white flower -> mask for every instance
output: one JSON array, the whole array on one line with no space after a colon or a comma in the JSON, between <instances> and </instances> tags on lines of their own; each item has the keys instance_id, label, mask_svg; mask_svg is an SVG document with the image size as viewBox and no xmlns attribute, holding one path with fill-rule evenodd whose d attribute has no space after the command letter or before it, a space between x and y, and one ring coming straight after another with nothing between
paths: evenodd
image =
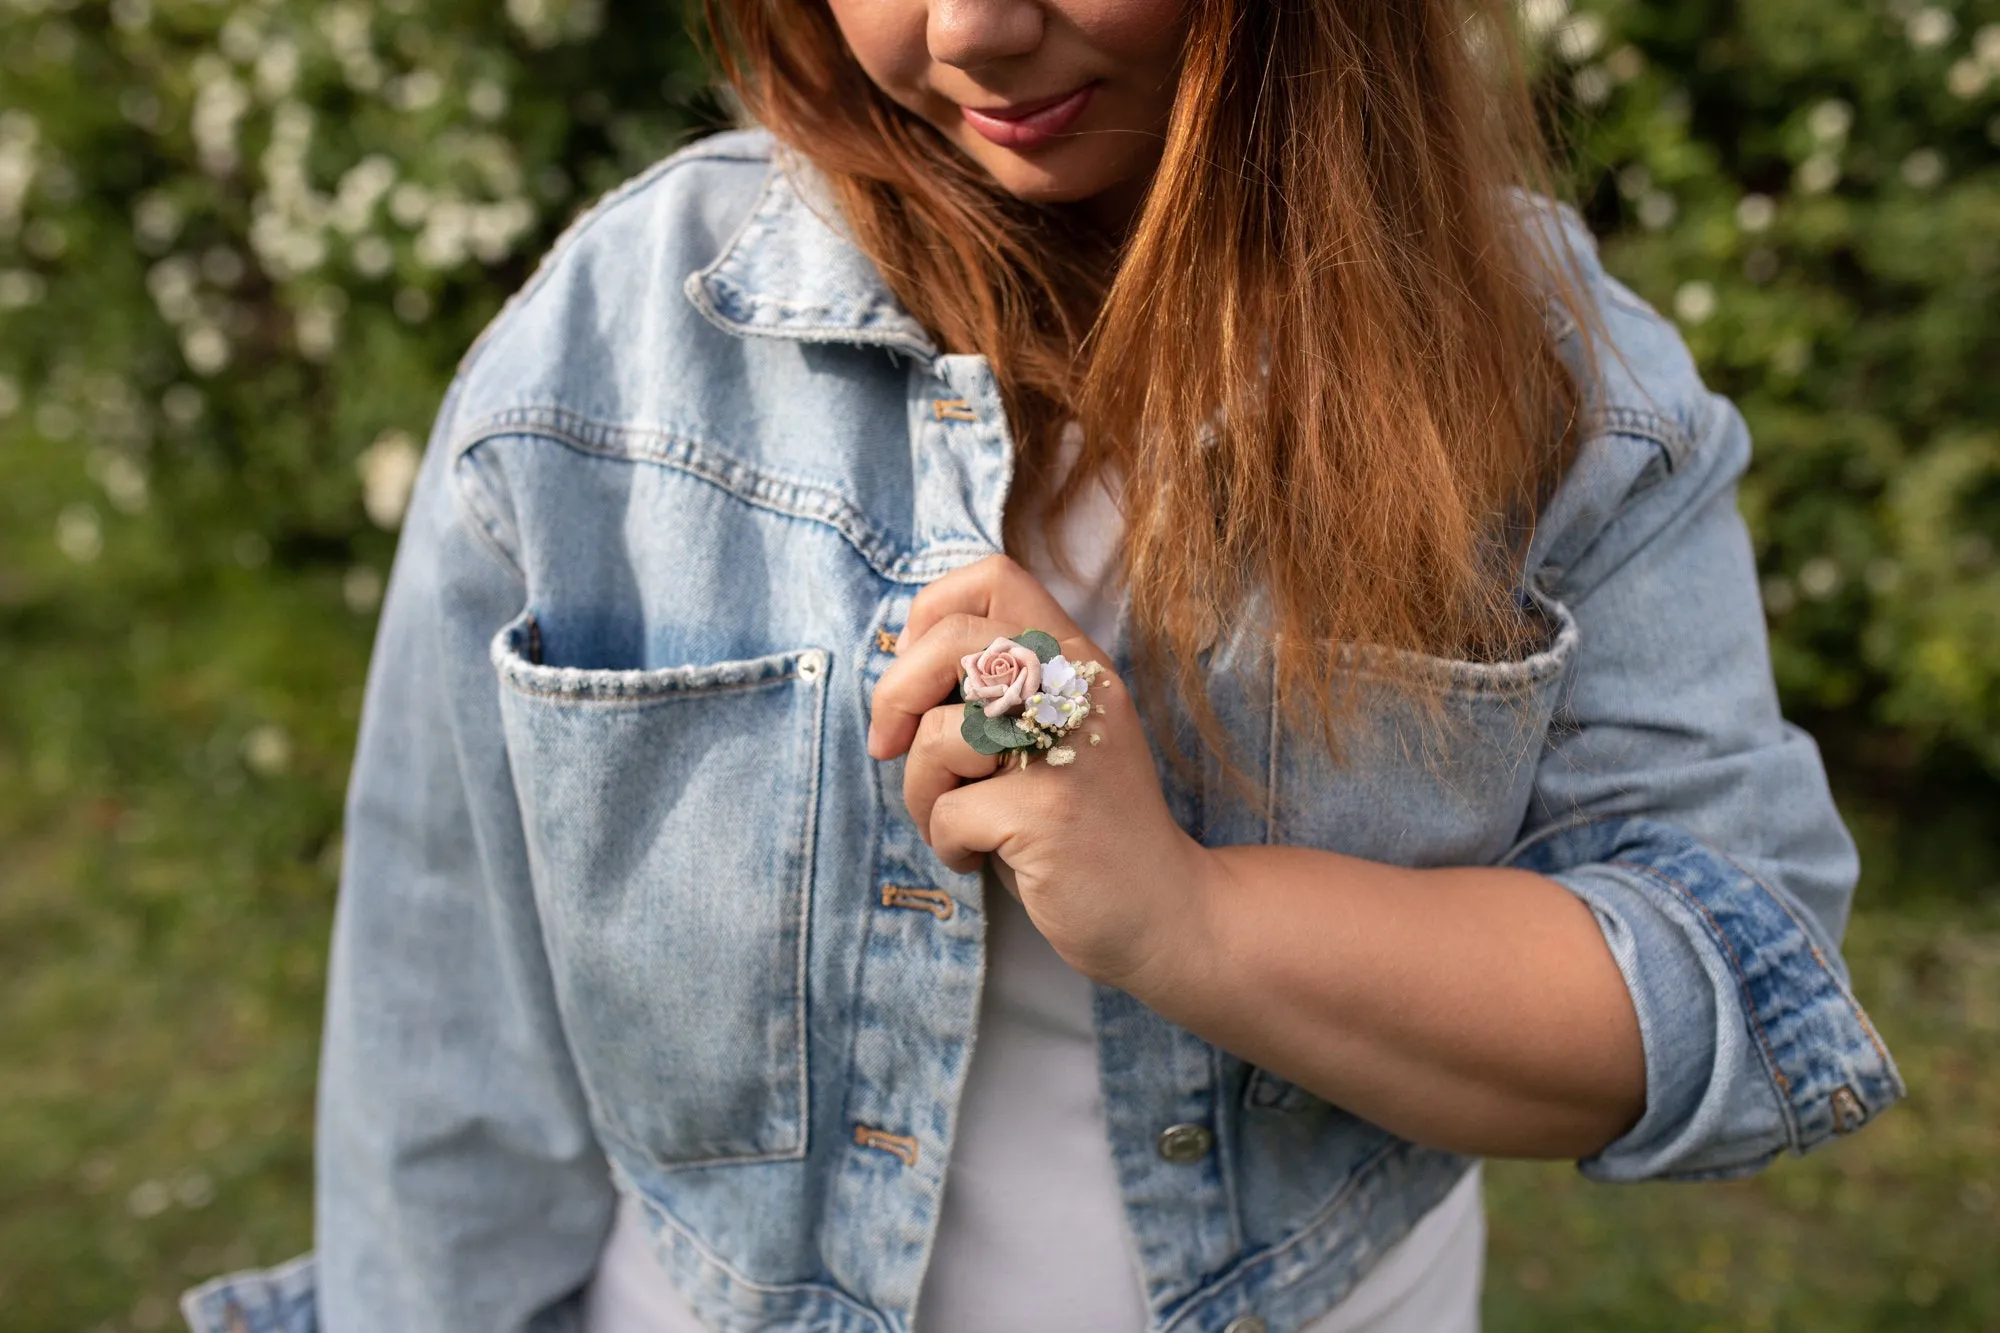
<instances>
[{"instance_id":1,"label":"white flower","mask_svg":"<svg viewBox=\"0 0 2000 1333\"><path fill-rule=\"evenodd\" d=\"M370 520L384 530L394 530L400 526L420 467L421 455L413 439L407 432L391 429L383 432L362 454L357 464L363 485L363 506Z\"/></svg>"},{"instance_id":2,"label":"white flower","mask_svg":"<svg viewBox=\"0 0 2000 1333\"><path fill-rule=\"evenodd\" d=\"M1556 47L1565 58L1573 63L1586 60L1600 48L1604 35L1604 23L1596 14L1584 13L1572 16L1560 24L1555 33Z\"/></svg>"},{"instance_id":3,"label":"white flower","mask_svg":"<svg viewBox=\"0 0 2000 1333\"><path fill-rule=\"evenodd\" d=\"M1744 232L1759 233L1768 229L1776 218L1775 202L1767 195L1759 193L1745 194L1738 204L1736 214L1738 225Z\"/></svg>"},{"instance_id":4,"label":"white flower","mask_svg":"<svg viewBox=\"0 0 2000 1333\"><path fill-rule=\"evenodd\" d=\"M1049 750L1046 756L1046 762L1052 766L1064 766L1073 763L1077 757L1074 749L1067 746L1061 746Z\"/></svg>"},{"instance_id":5,"label":"white flower","mask_svg":"<svg viewBox=\"0 0 2000 1333\"><path fill-rule=\"evenodd\" d=\"M1568 0L1525 0L1521 5L1521 18L1531 37L1537 39L1545 37L1559 25L1569 12Z\"/></svg>"},{"instance_id":6,"label":"white flower","mask_svg":"<svg viewBox=\"0 0 2000 1333\"><path fill-rule=\"evenodd\" d=\"M1704 322L1714 314L1718 304L1716 294L1712 285L1704 280L1693 280L1683 284L1677 289L1674 299L1675 312L1685 324L1698 324Z\"/></svg>"},{"instance_id":7,"label":"white flower","mask_svg":"<svg viewBox=\"0 0 2000 1333\"><path fill-rule=\"evenodd\" d=\"M1042 665L1041 689L1028 700L1028 715L1045 727L1062 730L1074 725L1089 709L1088 682L1078 668L1060 654Z\"/></svg>"},{"instance_id":8,"label":"white flower","mask_svg":"<svg viewBox=\"0 0 2000 1333\"><path fill-rule=\"evenodd\" d=\"M1935 149L1921 148L1908 155L1901 164L1900 173L1905 183L1915 189L1926 190L1936 186L1945 176L1945 164L1942 155Z\"/></svg>"},{"instance_id":9,"label":"white flower","mask_svg":"<svg viewBox=\"0 0 2000 1333\"><path fill-rule=\"evenodd\" d=\"M1801 162L1795 172L1795 180L1799 189L1805 194L1819 194L1831 189L1839 181L1841 169L1837 159L1827 153L1814 153Z\"/></svg>"},{"instance_id":10,"label":"white flower","mask_svg":"<svg viewBox=\"0 0 2000 1333\"><path fill-rule=\"evenodd\" d=\"M1911 44L1918 49L1928 49L1943 45L1956 33L1957 25L1955 17L1947 10L1932 6L1918 10L1906 23L1906 35Z\"/></svg>"},{"instance_id":11,"label":"white flower","mask_svg":"<svg viewBox=\"0 0 2000 1333\"><path fill-rule=\"evenodd\" d=\"M1853 124L1853 108L1841 99L1826 99L1815 105L1808 116L1808 128L1813 138L1823 143L1828 143L1844 139Z\"/></svg>"}]
</instances>

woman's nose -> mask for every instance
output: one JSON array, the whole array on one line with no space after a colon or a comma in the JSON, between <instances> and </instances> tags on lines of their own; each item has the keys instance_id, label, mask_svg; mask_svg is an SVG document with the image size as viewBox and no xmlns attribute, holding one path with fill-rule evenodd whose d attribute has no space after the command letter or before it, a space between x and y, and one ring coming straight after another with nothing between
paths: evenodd
<instances>
[{"instance_id":1,"label":"woman's nose","mask_svg":"<svg viewBox=\"0 0 2000 1333\"><path fill-rule=\"evenodd\" d=\"M927 40L931 57L941 63L968 69L1033 52L1042 42L1045 19L1041 0L934 0L929 9Z\"/></svg>"}]
</instances>

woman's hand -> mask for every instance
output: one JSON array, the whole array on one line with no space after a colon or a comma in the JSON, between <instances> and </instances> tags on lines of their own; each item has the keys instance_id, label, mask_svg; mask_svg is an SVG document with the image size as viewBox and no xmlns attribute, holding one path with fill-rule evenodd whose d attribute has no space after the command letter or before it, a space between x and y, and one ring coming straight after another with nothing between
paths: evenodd
<instances>
[{"instance_id":1,"label":"woman's hand","mask_svg":"<svg viewBox=\"0 0 2000 1333\"><path fill-rule=\"evenodd\" d=\"M893 663L875 688L869 736L870 756L886 760L908 751L903 796L920 833L948 868L967 873L992 853L997 871L1059 954L1085 975L1129 990L1162 952L1195 946L1204 933L1202 905L1210 855L1174 822L1165 803L1137 709L1102 649L1088 640L1042 585L1016 562L997 554L943 577L915 597ZM1052 634L1071 663L1097 661L1107 666L1090 685L1090 698L1103 707L1065 740L1078 754L1071 765L1052 768L1039 750L1024 770L1015 754L980 755L960 735L965 705L958 699L959 659L1032 627Z\"/></svg>"},{"instance_id":2,"label":"woman's hand","mask_svg":"<svg viewBox=\"0 0 2000 1333\"><path fill-rule=\"evenodd\" d=\"M962 704L955 697L959 658L1032 627L1051 632L1072 661L1104 660L1043 587L1017 565L997 555L933 583L916 597L895 662L875 689L869 753L883 760L908 751L904 797L920 831L947 866L968 871L994 853L1040 931L1073 968L1131 994L1166 1019L1367 1119L1422 1143L1480 1155L1586 1156L1629 1128L1645 1107L1645 1061L1632 999L1590 908L1560 884L1524 870L1480 866L1415 870L1298 846L1201 847L1171 820L1134 704L1120 678L1100 673L1090 692L1107 710L1085 722L1103 741L1073 732L1074 765L1000 765L961 739Z\"/></svg>"}]
</instances>

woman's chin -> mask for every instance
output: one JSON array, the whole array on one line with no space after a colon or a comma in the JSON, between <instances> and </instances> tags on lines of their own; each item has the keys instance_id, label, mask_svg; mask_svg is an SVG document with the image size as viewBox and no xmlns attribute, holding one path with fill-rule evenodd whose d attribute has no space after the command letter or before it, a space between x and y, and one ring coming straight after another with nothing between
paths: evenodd
<instances>
[{"instance_id":1,"label":"woman's chin","mask_svg":"<svg viewBox=\"0 0 2000 1333\"><path fill-rule=\"evenodd\" d=\"M1151 163L1137 164L1123 160L1107 160L1097 145L1083 143L1058 145L1033 153L1012 152L983 142L976 147L961 145L1006 193L1035 205L1076 204L1118 191L1151 169Z\"/></svg>"}]
</instances>

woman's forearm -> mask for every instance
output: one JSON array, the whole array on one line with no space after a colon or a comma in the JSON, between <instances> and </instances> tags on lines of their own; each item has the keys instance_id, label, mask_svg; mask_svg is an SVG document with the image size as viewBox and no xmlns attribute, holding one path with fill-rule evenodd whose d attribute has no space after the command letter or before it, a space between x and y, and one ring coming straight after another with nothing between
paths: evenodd
<instances>
[{"instance_id":1,"label":"woman's forearm","mask_svg":"<svg viewBox=\"0 0 2000 1333\"><path fill-rule=\"evenodd\" d=\"M1441 1148L1493 1156L1583 1157L1606 1145L1634 1124L1645 1106L1645 1068L1637 1018L1626 986L1589 908L1554 881L1527 871L1491 868L1412 870L1301 847L1231 847L1198 854L1191 926L1167 929L1120 984L1156 1011L1216 1044L1404 1137Z\"/></svg>"}]
</instances>

